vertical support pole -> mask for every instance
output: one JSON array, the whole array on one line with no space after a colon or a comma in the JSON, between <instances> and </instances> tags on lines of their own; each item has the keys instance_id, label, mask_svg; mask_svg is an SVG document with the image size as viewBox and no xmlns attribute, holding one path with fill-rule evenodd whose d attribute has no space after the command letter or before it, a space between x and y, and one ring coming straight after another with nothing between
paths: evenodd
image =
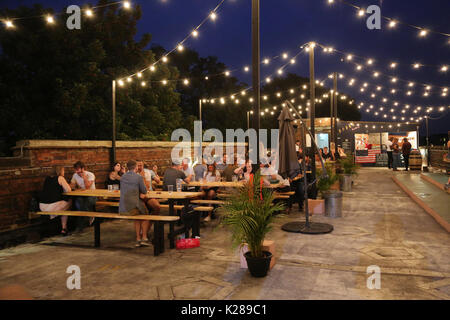
<instances>
[{"instance_id":1,"label":"vertical support pole","mask_svg":"<svg viewBox=\"0 0 450 320\"><path fill-rule=\"evenodd\" d=\"M114 165L116 161L116 82L114 79L112 82L112 157L111 155L112 162L111 160L113 166Z\"/></svg>"},{"instance_id":2,"label":"vertical support pole","mask_svg":"<svg viewBox=\"0 0 450 320\"><path fill-rule=\"evenodd\" d=\"M334 130L332 138L333 143L334 141L335 149L334 151L336 154L337 150L337 146L336 142L337 138L337 74L335 71L333 74L333 122Z\"/></svg>"},{"instance_id":3,"label":"vertical support pole","mask_svg":"<svg viewBox=\"0 0 450 320\"><path fill-rule=\"evenodd\" d=\"M428 116L425 116L426 122L426 137L427 155L427 167L430 167L430 154L429 137L429 120Z\"/></svg>"},{"instance_id":4,"label":"vertical support pole","mask_svg":"<svg viewBox=\"0 0 450 320\"><path fill-rule=\"evenodd\" d=\"M251 128L250 127L250 123L249 119L250 111L247 111L247 129Z\"/></svg>"},{"instance_id":5,"label":"vertical support pole","mask_svg":"<svg viewBox=\"0 0 450 320\"><path fill-rule=\"evenodd\" d=\"M257 137L257 143L256 147L257 161L253 168L253 172L259 169L260 158L259 160L259 140L260 118L260 0L252 0L252 80L253 92L254 108L253 127L256 131Z\"/></svg>"},{"instance_id":6,"label":"vertical support pole","mask_svg":"<svg viewBox=\"0 0 450 320\"><path fill-rule=\"evenodd\" d=\"M306 220L305 227L308 228L310 227L309 220L309 215L308 194L308 183L307 179L306 160L306 152L304 151L302 154L302 169L303 173L304 191L304 204L305 216ZM306 123L304 122L302 123L301 124L301 132L303 151L304 149L305 151L307 146L306 141L306 131L305 127ZM313 163L316 159L312 159Z\"/></svg>"},{"instance_id":7,"label":"vertical support pole","mask_svg":"<svg viewBox=\"0 0 450 320\"><path fill-rule=\"evenodd\" d=\"M199 121L202 121L202 101L203 100L199 99Z\"/></svg>"},{"instance_id":8,"label":"vertical support pole","mask_svg":"<svg viewBox=\"0 0 450 320\"><path fill-rule=\"evenodd\" d=\"M334 101L334 93L333 89L330 89L330 134L329 141L331 142L333 141L334 133L334 123L333 119L334 115L334 109L333 105ZM330 145L331 147L331 144Z\"/></svg>"},{"instance_id":9,"label":"vertical support pole","mask_svg":"<svg viewBox=\"0 0 450 320\"><path fill-rule=\"evenodd\" d=\"M309 59L310 81L310 99L309 116L311 129L310 131L313 138L315 139L315 91L314 58L314 52L315 44L311 43L309 45ZM315 147L312 143L312 157L311 161L312 161L311 165L312 173L313 181L316 176L315 153ZM315 184L311 187L315 188Z\"/></svg>"}]
</instances>

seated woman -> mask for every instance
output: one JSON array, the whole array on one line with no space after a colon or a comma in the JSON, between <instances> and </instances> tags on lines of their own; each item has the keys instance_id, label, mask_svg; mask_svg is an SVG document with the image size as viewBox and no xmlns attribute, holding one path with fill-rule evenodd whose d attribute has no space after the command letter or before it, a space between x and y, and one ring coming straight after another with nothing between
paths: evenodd
<instances>
[{"instance_id":1,"label":"seated woman","mask_svg":"<svg viewBox=\"0 0 450 320\"><path fill-rule=\"evenodd\" d=\"M40 195L40 201L39 206L40 210L45 212L54 211L67 211L72 206L72 201L70 200L67 201L63 199L63 192L71 192L71 187L67 182L64 177L64 167L60 166L56 166L52 175L46 177L43 188ZM68 216L61 216L61 220L62 228L61 235L66 236L68 232L67 229L67 224ZM50 219L57 217L51 214Z\"/></svg>"},{"instance_id":2,"label":"seated woman","mask_svg":"<svg viewBox=\"0 0 450 320\"><path fill-rule=\"evenodd\" d=\"M220 181L220 174L216 167L215 163L214 163L207 165L207 170L204 175L204 180L207 182L213 182ZM208 200L211 200L216 198L216 194L218 187L202 187L201 189L204 193L204 198ZM211 219L211 212L209 212L207 217L203 220L206 221L210 221Z\"/></svg>"},{"instance_id":3,"label":"seated woman","mask_svg":"<svg viewBox=\"0 0 450 320\"><path fill-rule=\"evenodd\" d=\"M120 189L120 180L122 173L122 166L120 162L118 162L113 166L112 170L107 177L105 183L107 189L109 184L114 186L117 185L117 188Z\"/></svg>"}]
</instances>

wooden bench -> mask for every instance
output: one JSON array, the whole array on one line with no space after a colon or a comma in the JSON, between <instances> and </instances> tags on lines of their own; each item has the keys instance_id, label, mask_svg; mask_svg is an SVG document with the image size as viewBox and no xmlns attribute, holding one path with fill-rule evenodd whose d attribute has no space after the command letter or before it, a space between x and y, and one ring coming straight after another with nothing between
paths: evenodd
<instances>
[{"instance_id":1,"label":"wooden bench","mask_svg":"<svg viewBox=\"0 0 450 320\"><path fill-rule=\"evenodd\" d=\"M107 206L114 207L119 207L119 202L109 201L97 201L96 204L97 205Z\"/></svg>"},{"instance_id":2,"label":"wooden bench","mask_svg":"<svg viewBox=\"0 0 450 320\"><path fill-rule=\"evenodd\" d=\"M225 204L225 201L217 200L192 200L191 203L196 204L210 204L221 205Z\"/></svg>"},{"instance_id":3,"label":"wooden bench","mask_svg":"<svg viewBox=\"0 0 450 320\"><path fill-rule=\"evenodd\" d=\"M182 210L184 207L184 205L175 205L173 206L175 210ZM165 209L169 209L170 206L167 204L160 204L160 208L163 209L163 208Z\"/></svg>"},{"instance_id":4,"label":"wooden bench","mask_svg":"<svg viewBox=\"0 0 450 320\"><path fill-rule=\"evenodd\" d=\"M66 216L89 217L111 219L134 220L132 221L145 220L154 222L154 237L153 241L154 251L154 257L165 251L164 250L164 223L170 223L170 232L169 237L171 249L175 248L175 240L173 235L174 223L180 219L178 216L143 215L128 216L111 213L92 212L82 211L56 211L54 212L36 212L40 215L55 215ZM97 218L94 221L94 247L100 247L100 223Z\"/></svg>"}]
</instances>

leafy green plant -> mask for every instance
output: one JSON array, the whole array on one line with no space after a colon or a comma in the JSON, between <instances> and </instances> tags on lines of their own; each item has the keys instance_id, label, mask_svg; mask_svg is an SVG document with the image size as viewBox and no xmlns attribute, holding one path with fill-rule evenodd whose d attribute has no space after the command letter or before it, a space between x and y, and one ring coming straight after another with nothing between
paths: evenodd
<instances>
[{"instance_id":1,"label":"leafy green plant","mask_svg":"<svg viewBox=\"0 0 450 320\"><path fill-rule=\"evenodd\" d=\"M354 163L352 159L348 158L346 159L341 159L339 162L340 165L343 170L344 175L345 174L349 174L354 175L352 174L357 174L357 169L360 167Z\"/></svg>"},{"instance_id":2,"label":"leafy green plant","mask_svg":"<svg viewBox=\"0 0 450 320\"><path fill-rule=\"evenodd\" d=\"M326 162L325 167L327 174L326 176L322 176L323 172L323 170L322 169L318 169L318 174L317 189L323 193L324 191L328 191L331 187L340 178L333 171L332 165Z\"/></svg>"},{"instance_id":3,"label":"leafy green plant","mask_svg":"<svg viewBox=\"0 0 450 320\"><path fill-rule=\"evenodd\" d=\"M262 244L266 235L271 229L271 224L275 218L273 214L286 208L281 203L273 204L274 197L272 191L267 188L260 188L261 178L259 171L254 176L253 183L247 183L241 188L234 191L232 196L228 198L224 206L224 214L222 217L221 224L230 227L232 234L232 241L233 247L241 246L246 242L252 257L263 257L262 248Z\"/></svg>"}]
</instances>

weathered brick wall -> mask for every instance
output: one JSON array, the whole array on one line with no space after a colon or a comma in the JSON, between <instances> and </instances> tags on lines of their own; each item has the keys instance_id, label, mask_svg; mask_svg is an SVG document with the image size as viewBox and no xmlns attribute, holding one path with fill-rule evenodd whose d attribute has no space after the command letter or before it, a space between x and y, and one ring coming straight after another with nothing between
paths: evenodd
<instances>
[{"instance_id":1,"label":"weathered brick wall","mask_svg":"<svg viewBox=\"0 0 450 320\"><path fill-rule=\"evenodd\" d=\"M24 144L22 156L20 148L15 148L14 153L18 158L14 159L0 159L0 233L28 226L33 222L29 218L29 204L33 193L41 190L45 177L50 174L54 165L65 165L65 177L69 182L73 174L73 164L79 160L84 162L87 169L95 174L97 188L105 188L104 181L111 168L110 160L111 142L107 141L61 141L39 140L18 141L17 145ZM154 164L158 165L160 175L170 165L172 148L178 143L172 142L118 141L116 147L116 157L118 161L125 162L131 159L143 160L149 166Z\"/></svg>"}]
</instances>

